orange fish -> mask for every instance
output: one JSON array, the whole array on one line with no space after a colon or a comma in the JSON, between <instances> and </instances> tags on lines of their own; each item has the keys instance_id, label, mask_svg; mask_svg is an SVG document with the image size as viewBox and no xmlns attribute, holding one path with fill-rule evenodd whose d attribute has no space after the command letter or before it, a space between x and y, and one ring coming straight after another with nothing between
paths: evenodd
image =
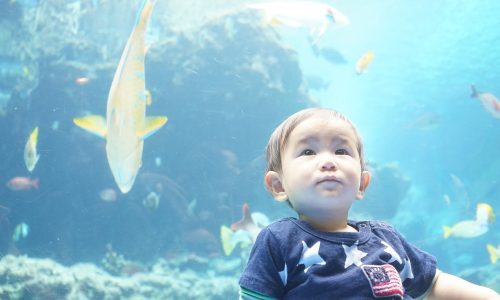
<instances>
[{"instance_id":1,"label":"orange fish","mask_svg":"<svg viewBox=\"0 0 500 300\"><path fill-rule=\"evenodd\" d=\"M34 179L31 179L27 177L15 177L11 179L6 184L9 189L13 191L27 191L32 189L33 188L37 189L39 186L39 180L38 178Z\"/></svg>"},{"instance_id":2,"label":"orange fish","mask_svg":"<svg viewBox=\"0 0 500 300\"><path fill-rule=\"evenodd\" d=\"M356 64L356 72L359 76L360 75L365 72L369 65L372 61L373 60L374 56L373 52L369 51L366 53L360 58L359 59Z\"/></svg>"},{"instance_id":3,"label":"orange fish","mask_svg":"<svg viewBox=\"0 0 500 300\"><path fill-rule=\"evenodd\" d=\"M252 242L256 242L255 241L262 228L260 227L255 223L251 214L249 205L245 202L242 207L242 212L243 216L242 219L232 224L230 227L233 231L242 230L247 231L249 234L252 240Z\"/></svg>"},{"instance_id":4,"label":"orange fish","mask_svg":"<svg viewBox=\"0 0 500 300\"><path fill-rule=\"evenodd\" d=\"M484 109L494 117L500 119L500 102L493 94L489 93L478 92L474 85L471 85L472 92L471 97L479 99L483 105Z\"/></svg>"}]
</instances>

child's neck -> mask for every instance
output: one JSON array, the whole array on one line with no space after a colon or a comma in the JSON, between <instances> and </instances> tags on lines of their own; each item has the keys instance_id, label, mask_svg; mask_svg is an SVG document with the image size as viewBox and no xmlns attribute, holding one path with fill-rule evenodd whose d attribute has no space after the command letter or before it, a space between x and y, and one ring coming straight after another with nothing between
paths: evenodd
<instances>
[{"instance_id":1,"label":"child's neck","mask_svg":"<svg viewBox=\"0 0 500 300\"><path fill-rule=\"evenodd\" d=\"M327 220L329 221L321 220L313 220L309 218L303 216L299 216L300 219L306 222L312 226L315 229L319 231L328 232L358 232L357 229L351 226L347 223L347 220L340 220L342 221L334 220Z\"/></svg>"}]
</instances>

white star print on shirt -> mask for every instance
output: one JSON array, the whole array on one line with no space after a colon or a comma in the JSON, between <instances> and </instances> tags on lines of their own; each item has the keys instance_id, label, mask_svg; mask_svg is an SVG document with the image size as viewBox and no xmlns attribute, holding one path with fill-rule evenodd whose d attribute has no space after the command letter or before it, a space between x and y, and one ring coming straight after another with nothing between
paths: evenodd
<instances>
[{"instance_id":1,"label":"white star print on shirt","mask_svg":"<svg viewBox=\"0 0 500 300\"><path fill-rule=\"evenodd\" d=\"M404 263L403 262L401 258L397 252L393 249L391 245L384 241L381 241L382 244L386 246L386 250L385 248L384 251L391 255L391 259L387 262L390 263L396 261L400 264Z\"/></svg>"},{"instance_id":2,"label":"white star print on shirt","mask_svg":"<svg viewBox=\"0 0 500 300\"><path fill-rule=\"evenodd\" d=\"M350 247L343 244L342 245L343 248L346 256L345 264L344 268L346 268L353 264L359 267L360 266L362 265L361 259L367 255L368 254L364 252L357 249L357 242L350 246Z\"/></svg>"},{"instance_id":3,"label":"white star print on shirt","mask_svg":"<svg viewBox=\"0 0 500 300\"><path fill-rule=\"evenodd\" d=\"M285 262L284 268L283 270L279 272L279 275L281 279L284 286L286 286L287 282L287 266Z\"/></svg>"},{"instance_id":4,"label":"white star print on shirt","mask_svg":"<svg viewBox=\"0 0 500 300\"><path fill-rule=\"evenodd\" d=\"M297 265L303 264L305 267L304 272L306 273L311 266L317 264L321 265L325 265L326 263L320 255L319 256L320 241L316 242L310 249L304 241L302 241L302 245L303 247L301 259Z\"/></svg>"},{"instance_id":5,"label":"white star print on shirt","mask_svg":"<svg viewBox=\"0 0 500 300\"><path fill-rule=\"evenodd\" d=\"M409 259L405 258L405 261L403 269L400 273L401 282L403 282L407 279L413 279L414 277L412 270L411 264Z\"/></svg>"}]
</instances>

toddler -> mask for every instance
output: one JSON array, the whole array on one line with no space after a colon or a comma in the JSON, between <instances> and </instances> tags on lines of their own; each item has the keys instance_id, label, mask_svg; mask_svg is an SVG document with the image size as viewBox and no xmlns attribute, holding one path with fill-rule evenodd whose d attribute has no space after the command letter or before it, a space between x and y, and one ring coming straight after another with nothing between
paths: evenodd
<instances>
[{"instance_id":1,"label":"toddler","mask_svg":"<svg viewBox=\"0 0 500 300\"><path fill-rule=\"evenodd\" d=\"M362 199L370 181L370 175L366 169L363 154L363 145L357 129L351 121L335 110L320 108L310 108L295 113L278 126L273 133L267 146L267 164L264 183L276 201L287 202L297 213L299 218L284 218L269 225L261 231L252 249L248 263L240 279L240 299L422 299L426 297L433 299L500 299L499 295L492 290L469 282L438 270L435 257L419 249L411 244L389 224L378 221L352 221L348 219L348 212L354 201Z\"/></svg>"}]
</instances>

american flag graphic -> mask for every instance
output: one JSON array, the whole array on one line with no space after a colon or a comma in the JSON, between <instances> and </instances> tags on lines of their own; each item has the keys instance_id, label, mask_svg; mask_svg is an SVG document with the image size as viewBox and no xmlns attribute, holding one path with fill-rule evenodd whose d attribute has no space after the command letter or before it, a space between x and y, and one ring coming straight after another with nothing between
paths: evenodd
<instances>
[{"instance_id":1,"label":"american flag graphic","mask_svg":"<svg viewBox=\"0 0 500 300\"><path fill-rule=\"evenodd\" d=\"M361 267L369 282L372 290L373 295L377 298L388 297L393 297L403 299L404 291L402 284L401 279L398 272L392 265L388 264L382 265L362 265Z\"/></svg>"}]
</instances>

